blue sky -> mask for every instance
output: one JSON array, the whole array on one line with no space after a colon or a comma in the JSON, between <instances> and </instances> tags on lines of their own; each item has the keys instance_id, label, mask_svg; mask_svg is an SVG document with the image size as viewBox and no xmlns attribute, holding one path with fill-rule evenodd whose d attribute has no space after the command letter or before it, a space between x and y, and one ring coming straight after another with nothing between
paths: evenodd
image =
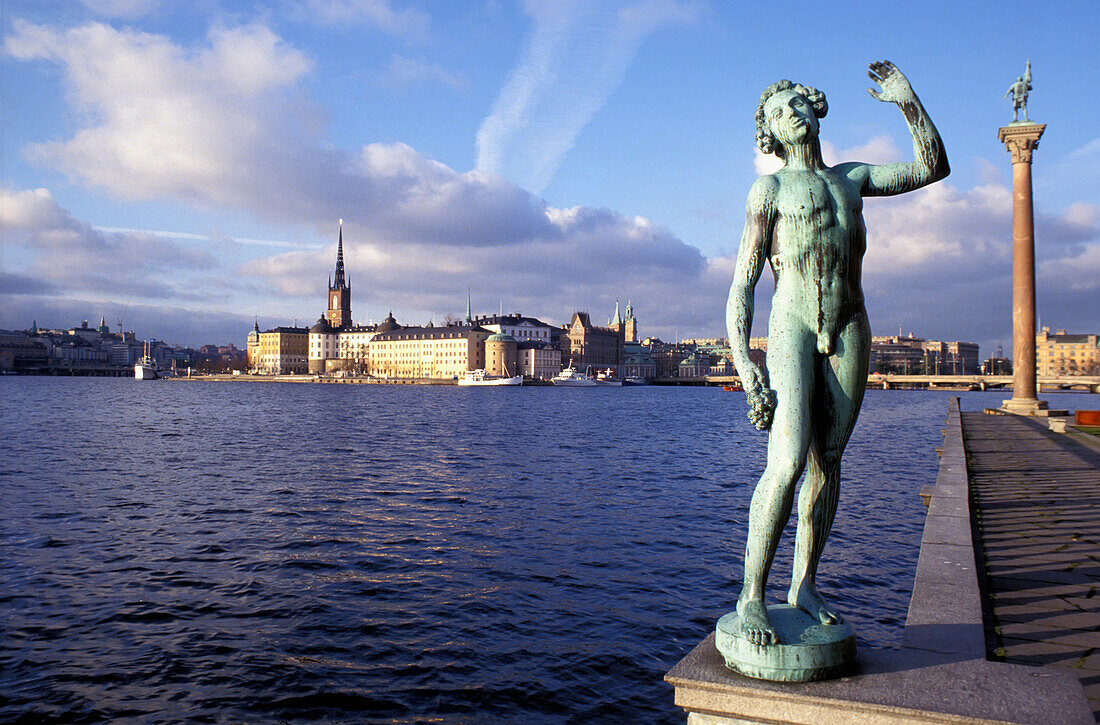
<instances>
[{"instance_id":1,"label":"blue sky","mask_svg":"<svg viewBox=\"0 0 1100 725\"><path fill-rule=\"evenodd\" d=\"M463 313L469 287L476 312L519 311L561 324L578 308L604 319L618 300L634 302L643 336L720 336L748 186L775 163L755 152L753 116L761 89L782 77L817 87L829 96L829 113L820 126L827 162L910 160L913 152L900 111L867 95L866 63L887 57L906 73L943 136L953 169L948 180L906 196L866 201L869 246L863 277L874 332L978 341L987 355L1000 343L1011 348L1011 166L996 131L1013 117L1004 93L1030 57L1035 87L1029 102L1032 119L1049 124L1034 163L1040 316L1044 325L1080 332L1100 331L1100 67L1094 42L1100 7L1096 2L787 3L788 23L763 3L651 0L616 2L398 2L394 0L5 0L3 6L0 327L65 326L100 318L178 344L242 342L255 317L265 326L313 322L324 308L326 279L334 264L337 220L343 218L356 322L380 321L391 308L401 323L421 323ZM767 272L758 289L756 332L765 332L771 281Z\"/></svg>"}]
</instances>

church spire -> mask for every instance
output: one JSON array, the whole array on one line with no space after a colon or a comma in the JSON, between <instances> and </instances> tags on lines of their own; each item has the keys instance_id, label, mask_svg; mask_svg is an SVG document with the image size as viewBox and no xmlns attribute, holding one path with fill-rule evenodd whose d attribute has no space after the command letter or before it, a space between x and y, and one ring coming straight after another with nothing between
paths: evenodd
<instances>
[{"instance_id":1,"label":"church spire","mask_svg":"<svg viewBox=\"0 0 1100 725\"><path fill-rule=\"evenodd\" d=\"M344 262L342 240L342 218L339 221L339 236L337 260L335 270L335 274L329 288L333 290L346 288Z\"/></svg>"},{"instance_id":2,"label":"church spire","mask_svg":"<svg viewBox=\"0 0 1100 725\"><path fill-rule=\"evenodd\" d=\"M620 324L622 321L620 314L619 301L620 300L616 299L615 312L613 317L610 323L612 326Z\"/></svg>"},{"instance_id":3,"label":"church spire","mask_svg":"<svg viewBox=\"0 0 1100 725\"><path fill-rule=\"evenodd\" d=\"M473 323L471 304L470 288L468 287L467 301L466 310L466 323L469 325Z\"/></svg>"}]
</instances>

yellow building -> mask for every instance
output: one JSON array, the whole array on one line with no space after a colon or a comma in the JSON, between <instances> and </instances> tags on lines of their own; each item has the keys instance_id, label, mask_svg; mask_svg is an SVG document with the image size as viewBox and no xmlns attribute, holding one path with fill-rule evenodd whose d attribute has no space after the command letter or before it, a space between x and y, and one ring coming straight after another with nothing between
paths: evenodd
<instances>
[{"instance_id":1,"label":"yellow building","mask_svg":"<svg viewBox=\"0 0 1100 725\"><path fill-rule=\"evenodd\" d=\"M481 327L456 325L437 327L399 327L383 330L392 323L392 314L380 327L369 343L369 356L370 374L375 377L409 379L454 379L469 370L484 369L486 364L484 343L491 333Z\"/></svg>"},{"instance_id":2,"label":"yellow building","mask_svg":"<svg viewBox=\"0 0 1100 725\"><path fill-rule=\"evenodd\" d=\"M259 366L260 346L260 332L257 320L253 329L249 332L247 337L246 358L246 366L248 370L253 371L257 370Z\"/></svg>"},{"instance_id":3,"label":"yellow building","mask_svg":"<svg viewBox=\"0 0 1100 725\"><path fill-rule=\"evenodd\" d=\"M1067 334L1065 330L1059 330L1051 335L1049 328L1044 327L1036 337L1036 351L1037 373L1040 376L1089 375L1100 375L1100 345L1097 334Z\"/></svg>"},{"instance_id":4,"label":"yellow building","mask_svg":"<svg viewBox=\"0 0 1100 725\"><path fill-rule=\"evenodd\" d=\"M256 367L259 372L270 374L303 374L308 372L308 328L300 327L277 327L259 334L259 358Z\"/></svg>"}]
</instances>

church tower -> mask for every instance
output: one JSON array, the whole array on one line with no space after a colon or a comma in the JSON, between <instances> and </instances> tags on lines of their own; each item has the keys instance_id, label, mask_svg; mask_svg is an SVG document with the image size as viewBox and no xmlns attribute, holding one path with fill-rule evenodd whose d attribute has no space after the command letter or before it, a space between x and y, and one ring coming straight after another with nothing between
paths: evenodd
<instances>
[{"instance_id":1,"label":"church tower","mask_svg":"<svg viewBox=\"0 0 1100 725\"><path fill-rule=\"evenodd\" d=\"M631 302L628 300L625 319L623 321L625 342L638 343L637 321L634 315L634 309Z\"/></svg>"},{"instance_id":2,"label":"church tower","mask_svg":"<svg viewBox=\"0 0 1100 725\"><path fill-rule=\"evenodd\" d=\"M346 282L344 265L342 239L342 218L339 222L340 227L337 259L334 276L329 280L328 299L328 308L325 314L325 320L334 328L338 329L351 326L352 322L351 313L351 285Z\"/></svg>"}]
</instances>

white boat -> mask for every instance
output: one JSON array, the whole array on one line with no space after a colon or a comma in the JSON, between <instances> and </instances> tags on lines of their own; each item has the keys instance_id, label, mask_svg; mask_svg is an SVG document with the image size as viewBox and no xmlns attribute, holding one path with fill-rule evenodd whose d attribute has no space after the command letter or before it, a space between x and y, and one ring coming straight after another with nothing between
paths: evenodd
<instances>
[{"instance_id":1,"label":"white boat","mask_svg":"<svg viewBox=\"0 0 1100 725\"><path fill-rule=\"evenodd\" d=\"M463 386L517 386L522 384L522 376L518 375L509 377L487 375L484 369L466 371L462 377L458 379L458 385Z\"/></svg>"},{"instance_id":2,"label":"white boat","mask_svg":"<svg viewBox=\"0 0 1100 725\"><path fill-rule=\"evenodd\" d=\"M569 367L561 371L558 375L551 379L551 383L556 386L575 387L595 387L597 384L595 380L586 374L575 369L571 363Z\"/></svg>"},{"instance_id":3,"label":"white boat","mask_svg":"<svg viewBox=\"0 0 1100 725\"><path fill-rule=\"evenodd\" d=\"M134 365L134 377L138 380L150 380L158 378L158 372L155 363L149 358L144 357Z\"/></svg>"},{"instance_id":4,"label":"white boat","mask_svg":"<svg viewBox=\"0 0 1100 725\"><path fill-rule=\"evenodd\" d=\"M598 371L596 378L596 383L598 386L609 387L620 387L623 385L623 381L616 378L615 372L611 369L606 369L608 370Z\"/></svg>"},{"instance_id":5,"label":"white boat","mask_svg":"<svg viewBox=\"0 0 1100 725\"><path fill-rule=\"evenodd\" d=\"M644 386L648 384L645 379L638 376L628 376L624 381L624 386Z\"/></svg>"},{"instance_id":6,"label":"white boat","mask_svg":"<svg viewBox=\"0 0 1100 725\"><path fill-rule=\"evenodd\" d=\"M144 356L134 365L134 376L136 380L153 380L158 378L158 369L155 361L150 354L148 341L144 343Z\"/></svg>"}]
</instances>

